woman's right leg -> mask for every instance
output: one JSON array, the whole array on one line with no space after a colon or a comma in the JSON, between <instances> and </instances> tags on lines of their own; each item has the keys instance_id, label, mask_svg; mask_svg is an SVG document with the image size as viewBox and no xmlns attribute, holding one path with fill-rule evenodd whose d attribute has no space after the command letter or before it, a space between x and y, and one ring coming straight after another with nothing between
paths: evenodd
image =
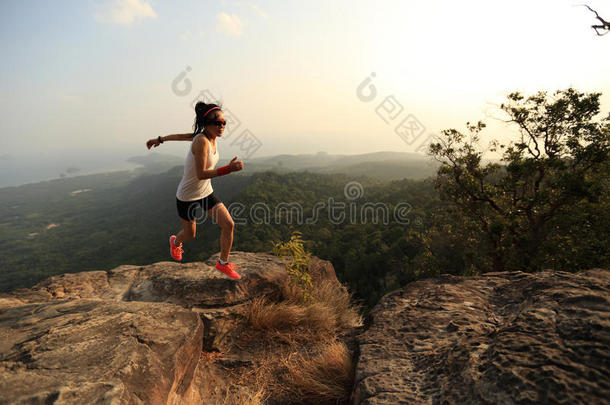
<instances>
[{"instance_id":1,"label":"woman's right leg","mask_svg":"<svg viewBox=\"0 0 610 405\"><path fill-rule=\"evenodd\" d=\"M208 210L208 215L213 218L215 222L221 227L220 244L220 259L224 261L229 261L229 256L233 240L233 232L235 225L231 216L227 209L221 201Z\"/></svg>"},{"instance_id":2,"label":"woman's right leg","mask_svg":"<svg viewBox=\"0 0 610 405\"><path fill-rule=\"evenodd\" d=\"M182 218L180 218L183 228L176 236L175 242L174 242L177 247L184 242L189 240L195 238L196 234L196 221L194 220L191 222L187 221Z\"/></svg>"}]
</instances>

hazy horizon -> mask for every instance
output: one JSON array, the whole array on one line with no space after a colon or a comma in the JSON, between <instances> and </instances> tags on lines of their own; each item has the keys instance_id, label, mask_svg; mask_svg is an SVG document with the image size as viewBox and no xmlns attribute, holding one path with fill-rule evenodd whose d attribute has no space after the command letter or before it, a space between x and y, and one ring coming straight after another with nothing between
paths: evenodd
<instances>
[{"instance_id":1,"label":"hazy horizon","mask_svg":"<svg viewBox=\"0 0 610 405\"><path fill-rule=\"evenodd\" d=\"M308 2L235 1L203 2L190 0L179 3L138 0L69 1L59 3L7 1L0 4L2 65L0 139L0 161L59 161L103 155L106 160L146 153L145 140L159 135L190 132L194 116L192 104L198 97L219 99L233 121L220 145L221 158L236 156L244 159L282 154L310 154L322 151L341 154L359 154L381 151L420 152L427 139L448 127L463 130L467 121L487 120L486 137L505 137L512 132L498 121L498 105L514 90L529 95L539 90L554 91L572 86L583 92L602 92L602 113L607 114L610 107L610 36L597 37L590 26L596 22L591 11L567 1L518 1L500 4L472 0L453 4L440 1L387 1L379 4L362 1ZM184 157L186 146L177 142L164 144L155 151ZM587 3L608 19L610 8L607 2L593 1ZM404 119L410 126L402 138L395 130ZM248 137L259 146L245 150L242 141Z\"/></svg>"},{"instance_id":2,"label":"hazy horizon","mask_svg":"<svg viewBox=\"0 0 610 405\"><path fill-rule=\"evenodd\" d=\"M160 149L132 151L113 152L104 154L94 153L84 154L63 154L59 155L49 154L43 159L39 155L34 163L28 162L11 157L4 156L0 157L0 188L11 187L57 179L63 175L69 177L120 170L131 170L142 165L126 160L132 157L141 156L150 156L155 153L174 157L179 160L183 159L188 150L187 144L183 143L183 153L175 153ZM352 156L363 155L363 153L346 153L327 151L318 151L313 153L282 153L260 156L256 155L251 158L255 160L269 158L280 155L314 155L322 153L330 155L339 155ZM224 154L220 160L227 160L232 157ZM395 151L375 151L367 153L393 152ZM246 172L248 167L246 162Z\"/></svg>"}]
</instances>

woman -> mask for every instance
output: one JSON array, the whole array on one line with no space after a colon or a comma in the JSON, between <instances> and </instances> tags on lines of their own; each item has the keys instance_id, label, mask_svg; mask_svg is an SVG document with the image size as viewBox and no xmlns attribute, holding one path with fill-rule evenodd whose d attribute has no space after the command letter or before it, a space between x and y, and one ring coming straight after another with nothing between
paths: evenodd
<instances>
[{"instance_id":1,"label":"woman","mask_svg":"<svg viewBox=\"0 0 610 405\"><path fill-rule=\"evenodd\" d=\"M228 165L215 169L215 165L219 161L216 139L222 136L226 123L220 105L198 102L195 107L196 115L193 133L169 135L147 141L148 149L158 146L165 141L174 140L192 140L186 159L183 176L176 193L177 210L182 224L182 228L177 235L172 235L169 240L171 256L176 260L182 260L182 243L194 238L196 234L195 210L200 207L221 227L220 246L221 250L219 260L214 267L234 279L241 279L236 271L238 266L228 261L233 239L234 222L227 209L221 201L215 196L210 179L243 169L243 162L239 161L234 157Z\"/></svg>"}]
</instances>

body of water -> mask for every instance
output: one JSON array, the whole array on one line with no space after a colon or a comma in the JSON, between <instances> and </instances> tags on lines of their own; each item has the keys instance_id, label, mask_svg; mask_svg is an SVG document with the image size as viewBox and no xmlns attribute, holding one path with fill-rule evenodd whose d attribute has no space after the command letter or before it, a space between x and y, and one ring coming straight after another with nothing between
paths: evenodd
<instances>
[{"instance_id":1,"label":"body of water","mask_svg":"<svg viewBox=\"0 0 610 405\"><path fill-rule=\"evenodd\" d=\"M38 182L65 177L70 177L110 171L123 170L132 170L141 165L125 161L131 155L127 154L98 154L85 156L81 155L70 155L46 157L39 157L26 159L14 157L6 158L0 160L0 188Z\"/></svg>"}]
</instances>

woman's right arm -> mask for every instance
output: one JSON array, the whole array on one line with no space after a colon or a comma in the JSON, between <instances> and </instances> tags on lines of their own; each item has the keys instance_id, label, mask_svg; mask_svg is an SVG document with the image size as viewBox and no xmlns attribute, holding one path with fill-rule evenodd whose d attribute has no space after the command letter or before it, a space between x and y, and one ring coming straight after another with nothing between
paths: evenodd
<instances>
[{"instance_id":1,"label":"woman's right arm","mask_svg":"<svg viewBox=\"0 0 610 405\"><path fill-rule=\"evenodd\" d=\"M188 141L192 140L192 133L188 133L184 134L175 134L164 136L158 138L154 138L147 141L146 145L148 149L151 149L151 147L155 147L159 146L162 142L174 140L181 141ZM159 138L161 139L160 143Z\"/></svg>"},{"instance_id":2,"label":"woman's right arm","mask_svg":"<svg viewBox=\"0 0 610 405\"><path fill-rule=\"evenodd\" d=\"M243 162L239 161L236 161L237 157L233 158L229 165L222 167L209 170L203 170L207 165L207 158L209 151L209 142L206 137L200 137L195 140L191 146L191 150L194 155L197 174L198 179L202 180L222 176L230 173L234 171L238 171L243 169Z\"/></svg>"},{"instance_id":3,"label":"woman's right arm","mask_svg":"<svg viewBox=\"0 0 610 405\"><path fill-rule=\"evenodd\" d=\"M238 171L243 169L243 162L240 161L236 162L237 157L234 158L229 165L220 168L216 168L209 170L203 170L207 165L207 158L209 151L209 142L206 137L200 137L194 140L191 146L191 150L194 155L197 175L198 179L201 180L217 177L228 174L234 171Z\"/></svg>"},{"instance_id":4,"label":"woman's right arm","mask_svg":"<svg viewBox=\"0 0 610 405\"><path fill-rule=\"evenodd\" d=\"M215 177L217 176L216 169L208 170L203 170L207 165L207 158L209 150L209 145L205 137L197 137L191 146L191 149L195 159L195 165L198 179L202 180Z\"/></svg>"}]
</instances>

